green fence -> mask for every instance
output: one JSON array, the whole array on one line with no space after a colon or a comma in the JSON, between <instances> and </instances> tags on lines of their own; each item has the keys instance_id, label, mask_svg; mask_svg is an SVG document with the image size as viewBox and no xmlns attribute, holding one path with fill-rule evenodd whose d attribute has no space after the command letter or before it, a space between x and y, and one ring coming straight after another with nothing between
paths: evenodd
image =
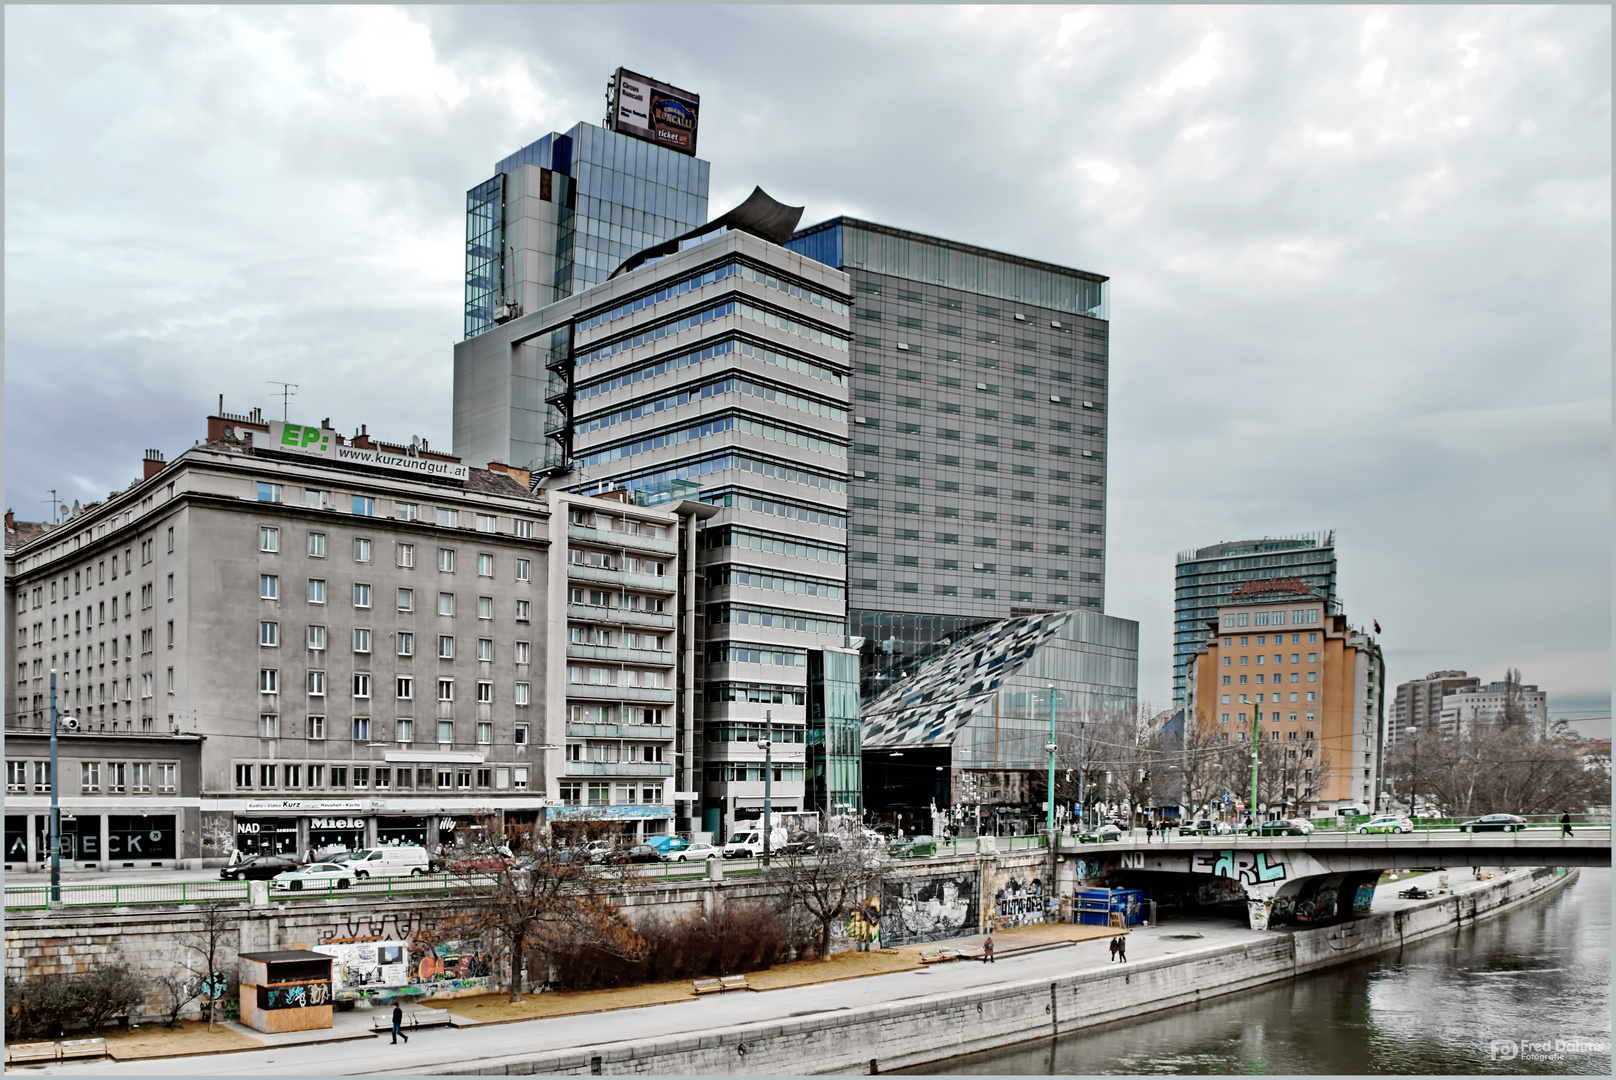
<instances>
[{"instance_id":1,"label":"green fence","mask_svg":"<svg viewBox=\"0 0 1616 1080\"><path fill-rule=\"evenodd\" d=\"M64 907L121 906L191 904L215 902L244 902L250 899L250 882L203 881L141 884L66 884L59 889ZM49 905L50 885L26 886L10 886L5 889L5 909L10 910L48 909Z\"/></svg>"}]
</instances>

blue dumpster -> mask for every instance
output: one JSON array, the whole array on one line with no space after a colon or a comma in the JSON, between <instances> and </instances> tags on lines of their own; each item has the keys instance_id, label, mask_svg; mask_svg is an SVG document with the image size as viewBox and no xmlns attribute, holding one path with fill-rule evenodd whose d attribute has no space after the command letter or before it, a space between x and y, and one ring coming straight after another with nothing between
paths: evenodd
<instances>
[{"instance_id":1,"label":"blue dumpster","mask_svg":"<svg viewBox=\"0 0 1616 1080\"><path fill-rule=\"evenodd\" d=\"M1077 891L1075 899L1076 921L1083 925L1108 926L1112 924L1112 914L1121 914L1123 926L1137 926L1143 923L1143 892L1139 890L1117 889L1086 889Z\"/></svg>"}]
</instances>

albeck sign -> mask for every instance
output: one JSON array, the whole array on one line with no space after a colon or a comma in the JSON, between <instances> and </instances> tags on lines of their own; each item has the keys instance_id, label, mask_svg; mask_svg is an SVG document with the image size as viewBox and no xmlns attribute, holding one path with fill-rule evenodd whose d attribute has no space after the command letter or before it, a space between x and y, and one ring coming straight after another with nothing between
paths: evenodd
<instances>
[{"instance_id":1,"label":"albeck sign","mask_svg":"<svg viewBox=\"0 0 1616 1080\"><path fill-rule=\"evenodd\" d=\"M1298 577L1243 582L1235 588L1230 596L1232 600L1237 601L1260 598L1273 595L1309 595L1312 589Z\"/></svg>"},{"instance_id":2,"label":"albeck sign","mask_svg":"<svg viewBox=\"0 0 1616 1080\"><path fill-rule=\"evenodd\" d=\"M371 448L361 448L339 443L335 431L315 426L271 420L268 448L396 472L463 481L469 478L469 467L461 463L448 462Z\"/></svg>"}]
</instances>

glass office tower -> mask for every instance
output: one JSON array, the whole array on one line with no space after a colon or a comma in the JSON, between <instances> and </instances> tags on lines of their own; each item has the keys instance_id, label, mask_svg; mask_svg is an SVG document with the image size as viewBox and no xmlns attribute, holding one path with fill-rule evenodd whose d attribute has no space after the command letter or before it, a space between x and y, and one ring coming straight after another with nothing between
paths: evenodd
<instances>
[{"instance_id":1,"label":"glass office tower","mask_svg":"<svg viewBox=\"0 0 1616 1080\"><path fill-rule=\"evenodd\" d=\"M1107 279L1103 276L841 216L798 232L786 247L850 274L854 289L850 512L849 633L862 638L861 692L866 701L960 638L1002 619L1059 609L1103 610L1108 370Z\"/></svg>"},{"instance_id":2,"label":"glass office tower","mask_svg":"<svg viewBox=\"0 0 1616 1080\"><path fill-rule=\"evenodd\" d=\"M861 725L859 703L859 658L856 650L827 648L808 650L808 705L805 807L835 816L857 813L863 809Z\"/></svg>"},{"instance_id":3,"label":"glass office tower","mask_svg":"<svg viewBox=\"0 0 1616 1080\"><path fill-rule=\"evenodd\" d=\"M1315 534L1220 543L1179 553L1176 567L1173 690L1175 708L1185 705L1187 664L1208 636L1207 624L1217 618L1219 608L1236 601L1235 592L1245 587L1244 601L1286 603L1305 595L1324 601L1327 614L1341 611L1336 591L1337 571L1333 530ZM1279 589L1247 586L1264 582L1300 587Z\"/></svg>"},{"instance_id":4,"label":"glass office tower","mask_svg":"<svg viewBox=\"0 0 1616 1080\"><path fill-rule=\"evenodd\" d=\"M523 312L530 312L604 281L629 256L706 223L709 162L581 121L566 133L551 133L497 163L495 176L467 192L465 336L469 338Z\"/></svg>"}]
</instances>

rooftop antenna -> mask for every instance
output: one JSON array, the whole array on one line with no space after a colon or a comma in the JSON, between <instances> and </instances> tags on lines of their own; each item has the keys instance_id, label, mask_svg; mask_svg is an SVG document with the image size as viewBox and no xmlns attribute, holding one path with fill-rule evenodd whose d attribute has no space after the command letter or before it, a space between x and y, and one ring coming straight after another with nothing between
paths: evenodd
<instances>
[{"instance_id":1,"label":"rooftop antenna","mask_svg":"<svg viewBox=\"0 0 1616 1080\"><path fill-rule=\"evenodd\" d=\"M49 489L50 499L40 501L50 503L52 507L52 524L59 524L58 507L63 503L57 498L57 489Z\"/></svg>"},{"instance_id":2,"label":"rooftop antenna","mask_svg":"<svg viewBox=\"0 0 1616 1080\"><path fill-rule=\"evenodd\" d=\"M288 419L289 407L289 400L290 396L295 396L299 384L295 384L273 380L265 380L272 385L276 385L282 387L283 402L283 423Z\"/></svg>"}]
</instances>

